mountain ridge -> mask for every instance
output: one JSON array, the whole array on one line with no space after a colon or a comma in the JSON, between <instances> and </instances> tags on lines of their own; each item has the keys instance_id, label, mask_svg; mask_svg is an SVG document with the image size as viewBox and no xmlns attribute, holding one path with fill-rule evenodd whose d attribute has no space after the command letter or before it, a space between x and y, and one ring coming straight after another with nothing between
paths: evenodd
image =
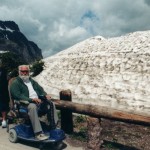
<instances>
[{"instance_id":1,"label":"mountain ridge","mask_svg":"<svg viewBox=\"0 0 150 150\"><path fill-rule=\"evenodd\" d=\"M34 42L28 40L25 35L21 32L17 24L13 21L0 21L0 51L8 51L12 52L16 54L24 60L24 62L28 63L35 62L33 61L38 60L43 58L41 50Z\"/></svg>"}]
</instances>

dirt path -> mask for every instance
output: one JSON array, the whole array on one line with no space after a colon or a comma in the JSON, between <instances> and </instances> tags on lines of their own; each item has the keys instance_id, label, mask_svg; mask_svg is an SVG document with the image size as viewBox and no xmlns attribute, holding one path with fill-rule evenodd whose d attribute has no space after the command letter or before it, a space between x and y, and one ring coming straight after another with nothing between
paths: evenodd
<instances>
[{"instance_id":1,"label":"dirt path","mask_svg":"<svg viewBox=\"0 0 150 150\"><path fill-rule=\"evenodd\" d=\"M8 132L7 134L6 129L2 129L0 125L0 150L39 150L39 145L37 143L33 143L29 142L20 141L17 143L11 143L8 138ZM58 149L60 150L83 150L83 148L81 147L74 147L70 145L64 140L64 141L61 147L63 147ZM47 145L45 148L45 150L51 150L49 149L53 150L52 149L51 145Z\"/></svg>"}]
</instances>

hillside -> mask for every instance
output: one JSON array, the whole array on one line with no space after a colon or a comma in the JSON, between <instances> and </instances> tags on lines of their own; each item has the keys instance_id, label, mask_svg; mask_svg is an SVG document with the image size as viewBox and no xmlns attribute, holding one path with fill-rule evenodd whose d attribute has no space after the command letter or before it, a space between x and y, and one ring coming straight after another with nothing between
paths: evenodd
<instances>
[{"instance_id":1,"label":"hillside","mask_svg":"<svg viewBox=\"0 0 150 150\"><path fill-rule=\"evenodd\" d=\"M28 40L25 36L20 30L18 26L15 22L11 21L0 21L0 51L9 51L14 53L18 55L18 57L22 58L24 61L28 63L33 62L38 59L42 59L43 58L42 56L41 49L33 42Z\"/></svg>"},{"instance_id":2,"label":"hillside","mask_svg":"<svg viewBox=\"0 0 150 150\"><path fill-rule=\"evenodd\" d=\"M71 89L73 96L73 101L81 103L95 104L97 105L106 106L138 114L150 115L150 103L149 99L150 93L150 79L149 75L150 71L150 31L145 31L143 32L137 32L128 34L124 36L106 39L99 36L90 38L67 49L62 51L59 53L44 60L45 62L45 69L37 78L39 83L44 86L47 92L57 96L59 95L59 91L63 89Z\"/></svg>"}]
</instances>

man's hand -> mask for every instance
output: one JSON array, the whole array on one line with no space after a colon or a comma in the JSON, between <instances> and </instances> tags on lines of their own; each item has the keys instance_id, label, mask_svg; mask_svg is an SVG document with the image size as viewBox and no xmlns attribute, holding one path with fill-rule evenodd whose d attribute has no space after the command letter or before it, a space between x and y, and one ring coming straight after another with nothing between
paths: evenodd
<instances>
[{"instance_id":1,"label":"man's hand","mask_svg":"<svg viewBox=\"0 0 150 150\"><path fill-rule=\"evenodd\" d=\"M52 97L48 94L47 93L46 97L49 101L51 98Z\"/></svg>"},{"instance_id":2,"label":"man's hand","mask_svg":"<svg viewBox=\"0 0 150 150\"><path fill-rule=\"evenodd\" d=\"M31 100L37 104L40 104L42 102L41 99L35 98L34 98Z\"/></svg>"}]
</instances>

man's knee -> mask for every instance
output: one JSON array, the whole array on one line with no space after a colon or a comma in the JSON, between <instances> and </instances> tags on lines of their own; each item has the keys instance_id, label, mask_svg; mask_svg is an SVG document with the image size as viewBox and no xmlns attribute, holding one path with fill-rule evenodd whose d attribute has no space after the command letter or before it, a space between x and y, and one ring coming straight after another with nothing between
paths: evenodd
<instances>
[{"instance_id":1,"label":"man's knee","mask_svg":"<svg viewBox=\"0 0 150 150\"><path fill-rule=\"evenodd\" d=\"M31 102L28 106L28 109L31 110L37 109L37 108L36 104L32 103Z\"/></svg>"}]
</instances>

